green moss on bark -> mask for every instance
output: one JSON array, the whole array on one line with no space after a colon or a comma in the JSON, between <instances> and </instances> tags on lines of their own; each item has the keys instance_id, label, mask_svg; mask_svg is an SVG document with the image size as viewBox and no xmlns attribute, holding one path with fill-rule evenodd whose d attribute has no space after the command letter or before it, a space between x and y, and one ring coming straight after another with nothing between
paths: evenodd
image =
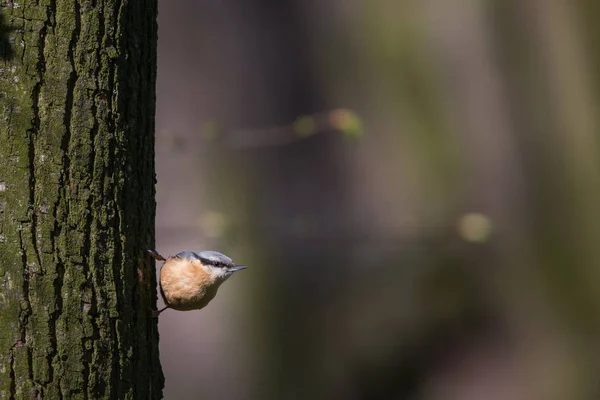
<instances>
[{"instance_id":1,"label":"green moss on bark","mask_svg":"<svg viewBox=\"0 0 600 400\"><path fill-rule=\"evenodd\" d=\"M142 251L154 245L154 96L156 61L156 1L128 2L113 0L84 1L48 0L39 2L15 1L0 6L11 52L11 57L0 62L0 398L83 398L160 398L163 382L158 355L157 321L147 317L156 300L154 264Z\"/></svg>"}]
</instances>

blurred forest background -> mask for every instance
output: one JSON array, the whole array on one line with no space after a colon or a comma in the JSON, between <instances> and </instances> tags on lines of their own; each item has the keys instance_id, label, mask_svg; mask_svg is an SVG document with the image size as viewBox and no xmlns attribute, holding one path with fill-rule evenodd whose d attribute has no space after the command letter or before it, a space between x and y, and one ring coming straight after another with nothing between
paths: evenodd
<instances>
[{"instance_id":1,"label":"blurred forest background","mask_svg":"<svg viewBox=\"0 0 600 400\"><path fill-rule=\"evenodd\" d=\"M165 312L160 316L161 356L166 378L165 399L528 399L600 399L600 164L599 155L600 119L600 2L589 0L350 0L226 1L160 1L157 112L157 250L166 255L183 250L216 249L251 267L235 275L202 312Z\"/></svg>"}]
</instances>

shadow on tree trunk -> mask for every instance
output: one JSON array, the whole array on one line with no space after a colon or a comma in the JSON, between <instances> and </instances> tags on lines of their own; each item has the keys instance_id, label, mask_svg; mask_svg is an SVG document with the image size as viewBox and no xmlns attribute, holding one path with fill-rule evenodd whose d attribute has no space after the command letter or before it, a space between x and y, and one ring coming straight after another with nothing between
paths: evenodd
<instances>
[{"instance_id":1,"label":"shadow on tree trunk","mask_svg":"<svg viewBox=\"0 0 600 400\"><path fill-rule=\"evenodd\" d=\"M10 32L15 29L6 24L5 17L0 11L0 60L9 60L13 58L14 52L10 44L8 36Z\"/></svg>"}]
</instances>

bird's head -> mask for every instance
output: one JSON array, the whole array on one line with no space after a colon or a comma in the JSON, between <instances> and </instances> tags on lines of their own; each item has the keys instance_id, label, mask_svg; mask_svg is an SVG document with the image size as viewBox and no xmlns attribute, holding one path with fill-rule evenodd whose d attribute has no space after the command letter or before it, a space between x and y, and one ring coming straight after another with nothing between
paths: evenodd
<instances>
[{"instance_id":1,"label":"bird's head","mask_svg":"<svg viewBox=\"0 0 600 400\"><path fill-rule=\"evenodd\" d=\"M205 271L214 279L223 281L230 277L235 272L247 268L247 266L235 264L232 259L219 252L213 251L203 251L199 252L182 252L176 255L177 257L187 259L191 261L199 261Z\"/></svg>"}]
</instances>

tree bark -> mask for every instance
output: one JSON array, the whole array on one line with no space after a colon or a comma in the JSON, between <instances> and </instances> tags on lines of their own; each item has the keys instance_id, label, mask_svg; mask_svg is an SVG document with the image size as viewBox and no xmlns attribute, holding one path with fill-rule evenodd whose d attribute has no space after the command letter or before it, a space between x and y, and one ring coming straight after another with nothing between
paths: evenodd
<instances>
[{"instance_id":1,"label":"tree bark","mask_svg":"<svg viewBox=\"0 0 600 400\"><path fill-rule=\"evenodd\" d=\"M154 246L155 191L154 158L154 127L157 25L157 1L97 0L0 0L1 25L0 80L0 399L43 399L162 398L163 377L159 362L157 321L149 316L156 303L155 265L143 250Z\"/></svg>"}]
</instances>

